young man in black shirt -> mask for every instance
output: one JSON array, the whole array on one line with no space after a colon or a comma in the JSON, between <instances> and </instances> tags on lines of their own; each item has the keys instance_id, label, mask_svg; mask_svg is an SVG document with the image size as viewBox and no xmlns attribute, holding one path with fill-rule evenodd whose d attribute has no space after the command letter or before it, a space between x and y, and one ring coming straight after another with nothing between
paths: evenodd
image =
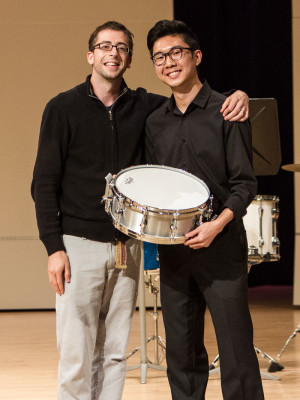
<instances>
[{"instance_id":1,"label":"young man in black shirt","mask_svg":"<svg viewBox=\"0 0 300 400\"><path fill-rule=\"evenodd\" d=\"M205 308L207 304L212 316L219 348L223 397L227 400L260 400L264 398L257 358L253 346L253 329L247 301L247 241L242 219L256 192L256 182L252 167L251 129L248 122L226 122L218 111L225 98L211 89L207 82L201 83L196 72L202 56L196 36L182 21L163 21L157 23L148 34L147 43L158 78L172 89L172 97L146 120L146 148L147 162L180 168L194 174L205 182L214 196L213 210L219 216L214 220L205 222L186 235L185 245L159 245L161 285L161 301L166 332L168 376L173 400L204 400L208 376L208 358L203 341Z\"/></svg>"}]
</instances>

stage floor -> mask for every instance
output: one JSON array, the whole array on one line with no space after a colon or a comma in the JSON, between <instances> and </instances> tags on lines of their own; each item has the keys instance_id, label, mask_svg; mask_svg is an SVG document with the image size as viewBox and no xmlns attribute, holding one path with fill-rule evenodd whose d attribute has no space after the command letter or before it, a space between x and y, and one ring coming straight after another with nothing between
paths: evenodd
<instances>
[{"instance_id":1,"label":"stage floor","mask_svg":"<svg viewBox=\"0 0 300 400\"><path fill-rule=\"evenodd\" d=\"M56 349L55 328L55 313L51 311L40 312L0 312L0 400L56 400L56 380L58 356ZM300 307L292 307L292 288L276 286L270 287L265 286L249 289L250 306L254 325L254 344L262 351L275 358L288 338L295 330L300 320ZM263 379L266 400L300 400L300 334L297 334L281 357L280 363L284 366L284 370L271 374L282 379L278 381ZM148 368L146 384L140 384L140 369L128 371L124 391L123 400L171 400L166 373ZM209 313L207 313L205 334L207 351L211 362L218 353L212 323ZM218 400L222 399L219 373L210 377L206 396L206 400ZM137 310L134 316L128 352L139 345L139 314ZM154 321L147 309L147 332L149 336L154 334ZM259 357L260 370L268 373L269 364L268 360ZM154 362L154 344L152 340L148 345L148 358ZM139 363L140 355L138 351L128 361L128 366ZM159 310L159 335L164 337L164 333L161 314Z\"/></svg>"}]
</instances>

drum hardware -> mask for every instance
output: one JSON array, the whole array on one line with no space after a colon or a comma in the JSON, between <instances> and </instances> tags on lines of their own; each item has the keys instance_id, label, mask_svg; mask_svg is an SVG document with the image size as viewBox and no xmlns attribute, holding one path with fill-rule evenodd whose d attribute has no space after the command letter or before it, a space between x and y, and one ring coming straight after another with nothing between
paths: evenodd
<instances>
[{"instance_id":1,"label":"drum hardware","mask_svg":"<svg viewBox=\"0 0 300 400\"><path fill-rule=\"evenodd\" d=\"M140 225L140 230L139 235L141 238L144 234L145 228L147 224L147 216L148 212L147 207L144 209L142 209L142 213L143 215Z\"/></svg>"},{"instance_id":2,"label":"drum hardware","mask_svg":"<svg viewBox=\"0 0 300 400\"><path fill-rule=\"evenodd\" d=\"M144 283L147 289L149 289L150 293L153 294L153 311L149 313L153 316L154 322L154 335L149 336L146 340L147 345L150 341L154 341L154 360L153 364L149 359L148 361L153 365L160 365L165 357L166 344L165 339L159 336L158 327L158 320L159 316L157 303L158 303L159 286L157 284L159 277L159 273L160 275L159 269L154 270L145 270L144 273L148 280L145 280ZM136 353L136 352L140 350L141 346L138 346L132 350L129 354L125 356L126 360ZM159 348L161 348L162 352L160 356L159 352ZM162 370L166 370L166 368L162 366ZM129 366L128 369L132 369Z\"/></svg>"},{"instance_id":3,"label":"drum hardware","mask_svg":"<svg viewBox=\"0 0 300 400\"><path fill-rule=\"evenodd\" d=\"M287 340L282 348L276 357L276 361L277 359L279 361L282 355L288 346L291 340L296 337L297 333L300 333L300 322L299 322L295 330L290 336ZM270 364L270 366L268 370L270 372L275 372L279 370L282 370L284 367L277 362L273 360ZM281 368L279 369L277 368L278 364Z\"/></svg>"},{"instance_id":4,"label":"drum hardware","mask_svg":"<svg viewBox=\"0 0 300 400\"><path fill-rule=\"evenodd\" d=\"M208 210L207 208L207 204L206 204L202 206L198 207L199 213L200 214L195 216L195 221L194 225L196 226L200 226L204 221L203 222L204 216L208 222L209 221L216 219L218 216L219 215L214 215L212 218L213 210L212 206L213 204L213 200L214 196L212 195L210 195L208 205Z\"/></svg>"},{"instance_id":5,"label":"drum hardware","mask_svg":"<svg viewBox=\"0 0 300 400\"><path fill-rule=\"evenodd\" d=\"M179 216L180 215L178 211L176 211L173 213L173 217L170 224L170 231L169 238L172 243L175 239L175 235L177 231L177 220Z\"/></svg>"},{"instance_id":6,"label":"drum hardware","mask_svg":"<svg viewBox=\"0 0 300 400\"><path fill-rule=\"evenodd\" d=\"M146 269L153 269L153 265L149 261L148 257L145 257L146 253L145 248L142 252L140 269L139 286L138 292L139 294L139 310L140 332L140 346L136 347L129 354L125 356L126 360L138 351L140 350L140 363L126 367L128 371L140 368L141 372L140 381L142 384L146 384L147 370L149 368L162 371L166 371L165 367L158 364L162 361L159 356L159 349L160 347L164 353L166 346L165 340L158 335L158 323L157 300L159 289L157 285L158 277L153 280L151 277L152 273L157 275L157 267L151 272ZM152 314L155 322L155 334L147 338L146 333L146 327L145 284L154 295L154 305ZM147 352L147 344L152 340L154 340L155 346L155 363L153 363L148 359ZM145 242L144 246L153 251L153 244ZM144 275L150 276L148 281L144 281ZM155 262L159 265L158 261Z\"/></svg>"},{"instance_id":7,"label":"drum hardware","mask_svg":"<svg viewBox=\"0 0 300 400\"><path fill-rule=\"evenodd\" d=\"M109 213L110 207L112 200L112 190L114 186L113 177L111 173L109 173L105 178L106 182L107 182L104 196L103 197L101 203L105 202L105 210L108 214Z\"/></svg>"},{"instance_id":8,"label":"drum hardware","mask_svg":"<svg viewBox=\"0 0 300 400\"><path fill-rule=\"evenodd\" d=\"M258 248L252 245L251 244L248 248L248 257L252 262L249 264L257 264L263 262L264 260L258 253Z\"/></svg>"},{"instance_id":9,"label":"drum hardware","mask_svg":"<svg viewBox=\"0 0 300 400\"><path fill-rule=\"evenodd\" d=\"M159 277L160 272L158 268L157 270L145 270L145 276L148 277L148 281L145 279L145 285L153 295L154 302L153 303L153 312L149 313L153 316L154 322L154 334L147 339L147 343L153 340L155 345L155 357L154 364L160 365L162 361L165 357L166 343L164 339L158 334L158 319L159 315L157 307L157 302L159 290L159 286L157 284ZM162 350L162 357L159 356L159 346ZM152 276L156 276L156 277L152 280Z\"/></svg>"},{"instance_id":10,"label":"drum hardware","mask_svg":"<svg viewBox=\"0 0 300 400\"><path fill-rule=\"evenodd\" d=\"M124 204L125 198L123 196L119 196L118 199L116 211L115 211L117 215L117 219L116 217L118 224L120 221L120 219L124 211Z\"/></svg>"}]
</instances>

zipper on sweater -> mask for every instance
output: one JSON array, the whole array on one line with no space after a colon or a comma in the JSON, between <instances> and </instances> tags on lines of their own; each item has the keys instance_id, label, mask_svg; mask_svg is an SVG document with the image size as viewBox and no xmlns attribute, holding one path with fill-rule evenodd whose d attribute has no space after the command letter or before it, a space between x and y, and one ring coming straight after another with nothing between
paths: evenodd
<instances>
[{"instance_id":1,"label":"zipper on sweater","mask_svg":"<svg viewBox=\"0 0 300 400\"><path fill-rule=\"evenodd\" d=\"M120 98L127 92L128 88L126 86L121 93L119 95L113 104L110 110L109 109L108 111L106 107L98 97L91 94L89 94L89 97L96 99L101 102L106 109L108 112L111 129L112 135L112 149L113 173L116 173L120 171L117 171L118 166L117 165L117 150L116 141L117 143L116 133L114 127L113 119L113 115L112 111L115 105Z\"/></svg>"},{"instance_id":2,"label":"zipper on sweater","mask_svg":"<svg viewBox=\"0 0 300 400\"><path fill-rule=\"evenodd\" d=\"M113 173L117 173L117 152L116 139L116 135L113 122L112 107L109 111L108 109L110 123L111 127L112 137L112 153L113 169Z\"/></svg>"},{"instance_id":3,"label":"zipper on sweater","mask_svg":"<svg viewBox=\"0 0 300 400\"><path fill-rule=\"evenodd\" d=\"M127 88L124 88L124 89L117 98L113 104L110 110L108 110L110 123L111 124L112 138L112 153L113 167L113 171L114 173L118 173L117 156L117 139L116 132L114 127L113 114L113 109L118 100L127 92Z\"/></svg>"}]
</instances>

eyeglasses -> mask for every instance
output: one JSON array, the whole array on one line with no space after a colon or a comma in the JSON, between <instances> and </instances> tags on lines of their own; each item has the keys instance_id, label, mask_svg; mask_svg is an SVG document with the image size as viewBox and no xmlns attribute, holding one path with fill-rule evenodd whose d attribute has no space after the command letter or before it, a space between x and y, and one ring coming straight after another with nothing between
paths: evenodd
<instances>
[{"instance_id":1,"label":"eyeglasses","mask_svg":"<svg viewBox=\"0 0 300 400\"><path fill-rule=\"evenodd\" d=\"M160 66L166 63L166 56L168 56L172 59L170 60L176 61L180 60L183 56L183 50L187 50L194 51L190 48L178 47L174 48L173 48L167 53L163 53L161 52L157 53L151 57L150 58L156 66Z\"/></svg>"},{"instance_id":2,"label":"eyeglasses","mask_svg":"<svg viewBox=\"0 0 300 400\"><path fill-rule=\"evenodd\" d=\"M93 48L93 50L97 48L98 48L103 51L110 51L115 47L118 52L125 53L130 53L131 51L131 49L125 45L123 44L112 45L111 43L101 42L103 43L97 43Z\"/></svg>"}]
</instances>

